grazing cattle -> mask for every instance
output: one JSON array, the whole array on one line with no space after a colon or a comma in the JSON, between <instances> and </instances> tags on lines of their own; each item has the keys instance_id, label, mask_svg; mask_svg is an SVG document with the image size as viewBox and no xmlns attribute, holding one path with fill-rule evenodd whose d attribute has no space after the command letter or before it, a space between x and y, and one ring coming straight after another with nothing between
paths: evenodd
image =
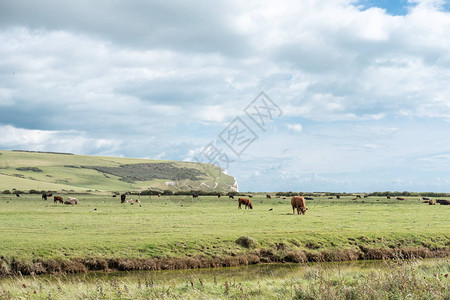
<instances>
[{"instance_id":1,"label":"grazing cattle","mask_svg":"<svg viewBox=\"0 0 450 300\"><path fill-rule=\"evenodd\" d=\"M17 196L15 197L20 197L20 194L18 193L14 194Z\"/></svg>"},{"instance_id":2,"label":"grazing cattle","mask_svg":"<svg viewBox=\"0 0 450 300\"><path fill-rule=\"evenodd\" d=\"M161 197L161 194L158 194L158 197Z\"/></svg>"},{"instance_id":3,"label":"grazing cattle","mask_svg":"<svg viewBox=\"0 0 450 300\"><path fill-rule=\"evenodd\" d=\"M126 194L121 194L121 203L125 203L126 199Z\"/></svg>"},{"instance_id":4,"label":"grazing cattle","mask_svg":"<svg viewBox=\"0 0 450 300\"><path fill-rule=\"evenodd\" d=\"M54 194L50 193L46 195L49 197L52 197L53 195Z\"/></svg>"},{"instance_id":5,"label":"grazing cattle","mask_svg":"<svg viewBox=\"0 0 450 300\"><path fill-rule=\"evenodd\" d=\"M248 206L251 209L253 209L253 206L251 200L247 198L239 198L238 201L239 205L238 203L238 209L242 209L241 208L242 203L244 206L245 204L245 208L246 210Z\"/></svg>"},{"instance_id":6,"label":"grazing cattle","mask_svg":"<svg viewBox=\"0 0 450 300\"><path fill-rule=\"evenodd\" d=\"M391 197L389 196L387 196L387 199L391 199Z\"/></svg>"},{"instance_id":7,"label":"grazing cattle","mask_svg":"<svg viewBox=\"0 0 450 300\"><path fill-rule=\"evenodd\" d=\"M435 205L435 202L432 200L430 200L428 201L429 205Z\"/></svg>"},{"instance_id":8,"label":"grazing cattle","mask_svg":"<svg viewBox=\"0 0 450 300\"><path fill-rule=\"evenodd\" d=\"M303 197L299 196L293 196L291 200L292 210L293 208L293 214L295 214L295 209L297 209L297 214L301 214L300 213L304 215L307 209L305 205L305 200Z\"/></svg>"},{"instance_id":9,"label":"grazing cattle","mask_svg":"<svg viewBox=\"0 0 450 300\"><path fill-rule=\"evenodd\" d=\"M395 198L398 200L406 200L406 198L400 197Z\"/></svg>"},{"instance_id":10,"label":"grazing cattle","mask_svg":"<svg viewBox=\"0 0 450 300\"><path fill-rule=\"evenodd\" d=\"M115 194L111 196L115 198L116 197L117 197Z\"/></svg>"},{"instance_id":11,"label":"grazing cattle","mask_svg":"<svg viewBox=\"0 0 450 300\"><path fill-rule=\"evenodd\" d=\"M333 199L332 195L331 197L328 197L328 199Z\"/></svg>"},{"instance_id":12,"label":"grazing cattle","mask_svg":"<svg viewBox=\"0 0 450 300\"><path fill-rule=\"evenodd\" d=\"M47 195L45 192L43 195L42 193L42 198L43 200L47 200Z\"/></svg>"},{"instance_id":13,"label":"grazing cattle","mask_svg":"<svg viewBox=\"0 0 450 300\"><path fill-rule=\"evenodd\" d=\"M450 201L448 200L442 199L438 199L437 198L436 203L439 203L441 205L450 205Z\"/></svg>"},{"instance_id":14,"label":"grazing cattle","mask_svg":"<svg viewBox=\"0 0 450 300\"><path fill-rule=\"evenodd\" d=\"M140 203L140 201L141 200L137 199L136 198L135 203Z\"/></svg>"},{"instance_id":15,"label":"grazing cattle","mask_svg":"<svg viewBox=\"0 0 450 300\"><path fill-rule=\"evenodd\" d=\"M336 198L339 199L340 199L340 195L336 195ZM306 198L305 197L305 199L306 199Z\"/></svg>"},{"instance_id":16,"label":"grazing cattle","mask_svg":"<svg viewBox=\"0 0 450 300\"><path fill-rule=\"evenodd\" d=\"M431 199L427 197L423 197L423 200L431 200Z\"/></svg>"},{"instance_id":17,"label":"grazing cattle","mask_svg":"<svg viewBox=\"0 0 450 300\"><path fill-rule=\"evenodd\" d=\"M62 203L63 203L63 198L60 196L54 196L54 203L59 203L57 202Z\"/></svg>"},{"instance_id":18,"label":"grazing cattle","mask_svg":"<svg viewBox=\"0 0 450 300\"><path fill-rule=\"evenodd\" d=\"M254 196L252 195L248 195L249 198L252 198Z\"/></svg>"},{"instance_id":19,"label":"grazing cattle","mask_svg":"<svg viewBox=\"0 0 450 300\"><path fill-rule=\"evenodd\" d=\"M220 198L221 196L220 192L219 194L218 192L217 197Z\"/></svg>"},{"instance_id":20,"label":"grazing cattle","mask_svg":"<svg viewBox=\"0 0 450 300\"><path fill-rule=\"evenodd\" d=\"M314 198L310 197L304 197L305 200L314 200Z\"/></svg>"},{"instance_id":21,"label":"grazing cattle","mask_svg":"<svg viewBox=\"0 0 450 300\"><path fill-rule=\"evenodd\" d=\"M198 198L199 196L198 192L196 192L192 194L193 199L194 198Z\"/></svg>"},{"instance_id":22,"label":"grazing cattle","mask_svg":"<svg viewBox=\"0 0 450 300\"><path fill-rule=\"evenodd\" d=\"M64 204L69 205L75 205L79 203L77 199L76 198L72 198L72 200L68 200L64 202Z\"/></svg>"},{"instance_id":23,"label":"grazing cattle","mask_svg":"<svg viewBox=\"0 0 450 300\"><path fill-rule=\"evenodd\" d=\"M364 195L364 198L368 198L368 196L366 195Z\"/></svg>"},{"instance_id":24,"label":"grazing cattle","mask_svg":"<svg viewBox=\"0 0 450 300\"><path fill-rule=\"evenodd\" d=\"M229 199L234 199L234 196L233 195L229 195Z\"/></svg>"},{"instance_id":25,"label":"grazing cattle","mask_svg":"<svg viewBox=\"0 0 450 300\"><path fill-rule=\"evenodd\" d=\"M361 196L359 195L357 195L356 198L361 198Z\"/></svg>"},{"instance_id":26,"label":"grazing cattle","mask_svg":"<svg viewBox=\"0 0 450 300\"><path fill-rule=\"evenodd\" d=\"M271 195L267 194L266 197L266 199L271 199Z\"/></svg>"}]
</instances>

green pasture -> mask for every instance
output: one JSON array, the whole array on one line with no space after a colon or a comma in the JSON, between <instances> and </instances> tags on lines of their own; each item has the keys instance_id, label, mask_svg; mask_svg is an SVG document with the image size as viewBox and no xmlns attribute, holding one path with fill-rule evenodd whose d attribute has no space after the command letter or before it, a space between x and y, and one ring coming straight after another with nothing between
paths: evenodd
<instances>
[{"instance_id":1,"label":"green pasture","mask_svg":"<svg viewBox=\"0 0 450 300\"><path fill-rule=\"evenodd\" d=\"M450 246L450 206L424 204L416 198L409 198L405 201L373 197L354 200L349 196L339 200L319 197L307 202L308 210L305 215L293 215L289 199L276 198L266 199L264 195L256 195L253 199L254 209L238 209L237 201L223 197L202 196L195 201L189 196L140 196L141 203L121 204L119 198L98 194L72 194L81 202L74 206L54 204L52 200L43 201L40 195L22 194L19 198L14 195L0 195L0 256L28 261L36 259L64 259L86 257L133 258L204 256L213 257L238 254L249 250L234 243L240 236L249 236L257 241L256 248L266 248L282 243L286 249L308 249L312 251L326 249L343 249L362 246L376 248L413 247L418 246L428 248L432 250ZM126 198L135 200L137 196L130 195ZM61 194L65 199L69 195Z\"/></svg>"}]
</instances>

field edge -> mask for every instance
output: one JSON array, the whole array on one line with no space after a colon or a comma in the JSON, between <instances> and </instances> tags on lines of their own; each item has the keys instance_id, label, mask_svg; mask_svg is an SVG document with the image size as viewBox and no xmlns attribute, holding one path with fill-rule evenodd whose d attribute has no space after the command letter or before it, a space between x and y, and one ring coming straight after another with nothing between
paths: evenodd
<instances>
[{"instance_id":1,"label":"field edge","mask_svg":"<svg viewBox=\"0 0 450 300\"><path fill-rule=\"evenodd\" d=\"M361 247L345 249L299 250L291 250L268 248L254 249L242 254L212 257L200 256L189 257L129 258L116 258L94 257L64 259L34 259L30 261L22 261L15 258L0 257L0 277L23 275L67 274L82 273L94 271L135 271L168 270L232 267L251 265L255 264L286 263L333 262L364 260L420 259L431 258L442 258L450 256L450 247L444 247L436 249L430 249L425 247L383 248L368 248Z\"/></svg>"}]
</instances>

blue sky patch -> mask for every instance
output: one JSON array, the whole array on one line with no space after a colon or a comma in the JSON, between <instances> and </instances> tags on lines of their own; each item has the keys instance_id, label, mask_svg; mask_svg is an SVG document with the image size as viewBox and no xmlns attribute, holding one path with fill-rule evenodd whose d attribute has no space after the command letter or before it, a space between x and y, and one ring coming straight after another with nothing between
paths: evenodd
<instances>
[{"instance_id":1,"label":"blue sky patch","mask_svg":"<svg viewBox=\"0 0 450 300\"><path fill-rule=\"evenodd\" d=\"M386 10L388 14L395 15L406 15L408 12L408 7L414 5L405 0L362 0L358 2L358 5L362 6L362 10L365 10L374 7L378 7Z\"/></svg>"}]
</instances>

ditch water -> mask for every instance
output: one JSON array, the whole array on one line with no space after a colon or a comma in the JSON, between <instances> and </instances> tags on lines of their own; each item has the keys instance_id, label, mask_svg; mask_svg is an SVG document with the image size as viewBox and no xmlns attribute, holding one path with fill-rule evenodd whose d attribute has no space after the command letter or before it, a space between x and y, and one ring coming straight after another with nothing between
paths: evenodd
<instances>
[{"instance_id":1,"label":"ditch water","mask_svg":"<svg viewBox=\"0 0 450 300\"><path fill-rule=\"evenodd\" d=\"M156 283L168 283L173 284L184 283L190 280L194 280L211 281L216 280L221 282L226 281L239 281L273 279L294 278L312 270L317 270L337 272L349 272L353 271L362 272L367 272L387 269L402 262L374 260L368 260L364 261L336 262L313 263L297 264L293 263L273 264L263 264L235 267L213 268L203 269L181 270L146 271L90 272L85 274L63 275L44 275L38 277L51 281L55 280L64 283L64 281L89 282L101 282L113 280L135 282L138 280L146 280ZM450 259L438 259L443 263L450 263ZM437 259L429 259L425 261L436 261Z\"/></svg>"},{"instance_id":2,"label":"ditch water","mask_svg":"<svg viewBox=\"0 0 450 300\"><path fill-rule=\"evenodd\" d=\"M222 282L227 281L231 282L248 281L255 281L269 279L273 280L280 279L294 278L299 276L303 276L308 272L320 270L331 272L358 272L385 271L393 267L397 267L405 262L412 262L402 260L398 261L366 260L364 261L334 262L313 263L297 264L293 263L273 264L260 264L236 267L212 268L185 270L138 271L96 272L91 272L83 274L43 275L35 277L43 281L64 283L77 282L84 282L88 283L99 282L108 282L115 279L121 282L137 282L138 280L150 282L157 284L169 284L174 285L191 281L215 281ZM450 257L444 258L423 259L425 260L416 261L421 264L436 263L450 265ZM0 284L17 279L5 277L0 279Z\"/></svg>"}]
</instances>

